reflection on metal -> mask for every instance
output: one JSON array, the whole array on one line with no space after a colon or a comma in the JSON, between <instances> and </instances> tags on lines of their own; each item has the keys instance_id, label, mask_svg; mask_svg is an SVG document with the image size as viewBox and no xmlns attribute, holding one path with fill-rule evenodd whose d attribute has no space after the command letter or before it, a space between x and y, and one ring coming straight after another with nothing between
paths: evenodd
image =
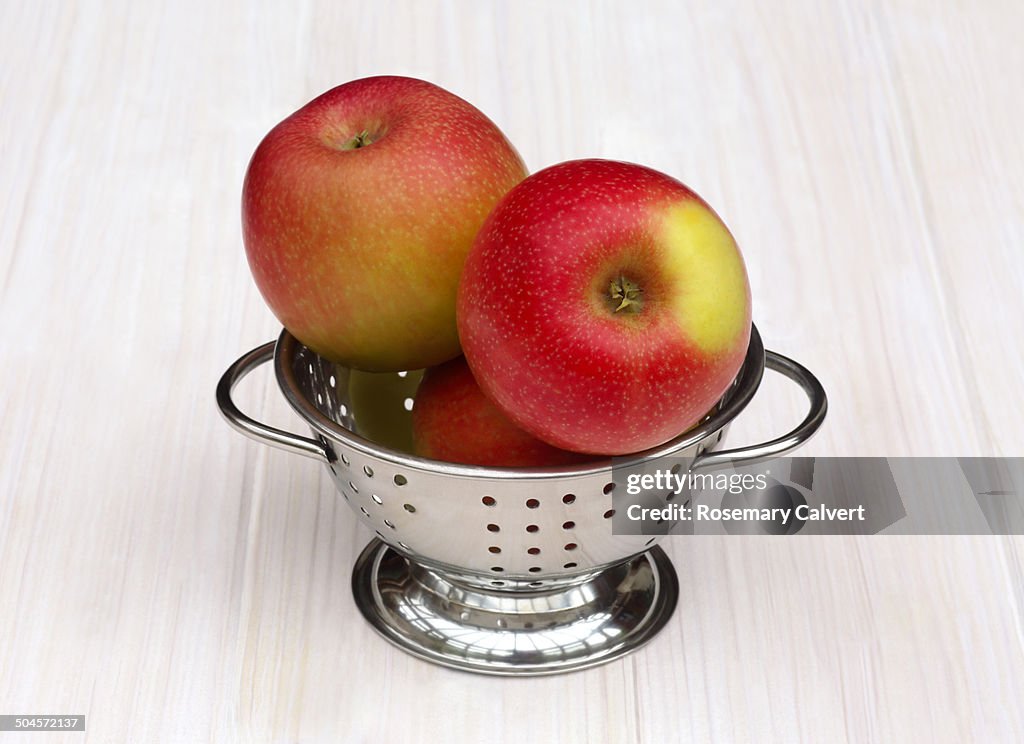
<instances>
[{"instance_id":1,"label":"reflection on metal","mask_svg":"<svg viewBox=\"0 0 1024 744\"><path fill-rule=\"evenodd\" d=\"M670 562L659 548L602 571L592 573L571 584L528 591L487 590L465 585L416 564L376 539L361 553L353 575L353 590L360 610L377 631L393 643L419 657L454 668L500 675L557 673L585 668L617 658L648 642L670 617L678 600L678 583Z\"/></svg>"}]
</instances>

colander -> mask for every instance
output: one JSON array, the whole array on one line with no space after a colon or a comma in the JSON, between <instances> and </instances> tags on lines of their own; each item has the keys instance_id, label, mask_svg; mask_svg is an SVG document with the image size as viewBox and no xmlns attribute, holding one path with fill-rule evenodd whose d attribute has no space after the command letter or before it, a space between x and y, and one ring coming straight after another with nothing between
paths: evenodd
<instances>
[{"instance_id":1,"label":"colander","mask_svg":"<svg viewBox=\"0 0 1024 744\"><path fill-rule=\"evenodd\" d=\"M490 674L537 675L580 669L621 657L651 639L666 624L678 600L678 583L671 563L656 543L662 536L612 534L612 462L608 458L569 468L489 468L426 460L381 445L359 434L372 426L356 419L349 393L352 371L317 355L284 330L278 339L246 353L225 372L217 388L217 402L227 421L243 435L324 463L341 495L376 536L358 558L352 577L353 596L362 614L383 637L420 658L451 667ZM726 463L748 464L789 452L808 439L821 425L827 409L826 395L817 379L802 365L765 349L754 327L744 363L731 388L699 425L660 447L633 456L629 462L642 466L667 456L696 468ZM810 399L810 413L795 429L771 442L716 452L729 424L754 396L766 367L798 383ZM238 380L273 357L278 384L287 402L312 430L313 437L298 436L261 423L240 412L230 395ZM406 414L414 401L399 391L391 401L377 401Z\"/></svg>"}]
</instances>

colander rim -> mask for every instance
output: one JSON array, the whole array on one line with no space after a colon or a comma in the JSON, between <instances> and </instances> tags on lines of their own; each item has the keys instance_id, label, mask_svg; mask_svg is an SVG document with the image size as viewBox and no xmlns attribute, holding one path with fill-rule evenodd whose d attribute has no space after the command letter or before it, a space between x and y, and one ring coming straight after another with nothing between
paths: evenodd
<instances>
[{"instance_id":1,"label":"colander rim","mask_svg":"<svg viewBox=\"0 0 1024 744\"><path fill-rule=\"evenodd\" d=\"M583 465L534 467L495 467L461 464L429 459L391 449L375 443L341 426L319 411L302 392L295 375L294 360L299 348L306 348L287 329L283 329L275 345L274 364L278 384L289 406L317 432L331 442L338 442L362 454L404 469L476 479L563 479L580 478L609 471L614 463L616 467L631 467L659 458L677 455L716 433L733 420L747 406L759 387L765 369L765 353L761 337L756 327L752 322L747 351L734 383L719 402L722 407L701 424L658 446L630 455L600 457Z\"/></svg>"}]
</instances>

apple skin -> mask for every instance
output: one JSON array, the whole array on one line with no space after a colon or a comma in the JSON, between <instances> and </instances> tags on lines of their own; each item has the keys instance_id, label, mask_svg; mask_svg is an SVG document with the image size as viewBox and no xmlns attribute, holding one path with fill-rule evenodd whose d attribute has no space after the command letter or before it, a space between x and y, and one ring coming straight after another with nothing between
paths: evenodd
<instances>
[{"instance_id":1,"label":"apple skin","mask_svg":"<svg viewBox=\"0 0 1024 744\"><path fill-rule=\"evenodd\" d=\"M554 165L524 180L501 200L479 233L465 265L458 300L459 331L466 359L486 395L518 426L555 447L594 454L617 455L636 452L664 443L698 422L722 396L740 369L749 340L751 320L750 291L744 262L732 235L712 209L685 185L666 175L640 165L602 160L580 160Z\"/></svg>"},{"instance_id":2,"label":"apple skin","mask_svg":"<svg viewBox=\"0 0 1024 744\"><path fill-rule=\"evenodd\" d=\"M500 467L534 467L578 464L591 459L584 455L555 448L535 438L517 427L489 401L480 389L464 359L460 357L426 371L417 392L412 414L412 430L414 453L422 457L456 463Z\"/></svg>"},{"instance_id":3,"label":"apple skin","mask_svg":"<svg viewBox=\"0 0 1024 744\"><path fill-rule=\"evenodd\" d=\"M373 77L354 81L326 91L273 128L259 144L247 169L242 194L242 228L247 257L256 284L273 313L295 337L321 355L351 367L371 371L398 371L432 366L460 354L455 315L457 288L464 260L483 221L500 197L527 174L522 159L494 123L466 101L426 81L400 77Z\"/></svg>"}]
</instances>

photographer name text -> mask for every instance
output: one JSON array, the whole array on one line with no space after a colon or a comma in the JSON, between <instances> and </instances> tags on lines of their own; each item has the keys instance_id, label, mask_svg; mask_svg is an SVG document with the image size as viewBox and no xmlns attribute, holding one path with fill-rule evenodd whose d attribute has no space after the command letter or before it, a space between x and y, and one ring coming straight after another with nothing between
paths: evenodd
<instances>
[{"instance_id":1,"label":"photographer name text","mask_svg":"<svg viewBox=\"0 0 1024 744\"><path fill-rule=\"evenodd\" d=\"M671 504L657 508L643 507L638 504L631 504L626 511L626 517L632 521L656 520L681 521L746 521L786 523L793 517L799 521L864 521L866 517L864 504L854 507L831 507L824 505L813 506L802 504L792 508L737 508L715 507L705 504L699 504L693 507L677 504Z\"/></svg>"}]
</instances>

